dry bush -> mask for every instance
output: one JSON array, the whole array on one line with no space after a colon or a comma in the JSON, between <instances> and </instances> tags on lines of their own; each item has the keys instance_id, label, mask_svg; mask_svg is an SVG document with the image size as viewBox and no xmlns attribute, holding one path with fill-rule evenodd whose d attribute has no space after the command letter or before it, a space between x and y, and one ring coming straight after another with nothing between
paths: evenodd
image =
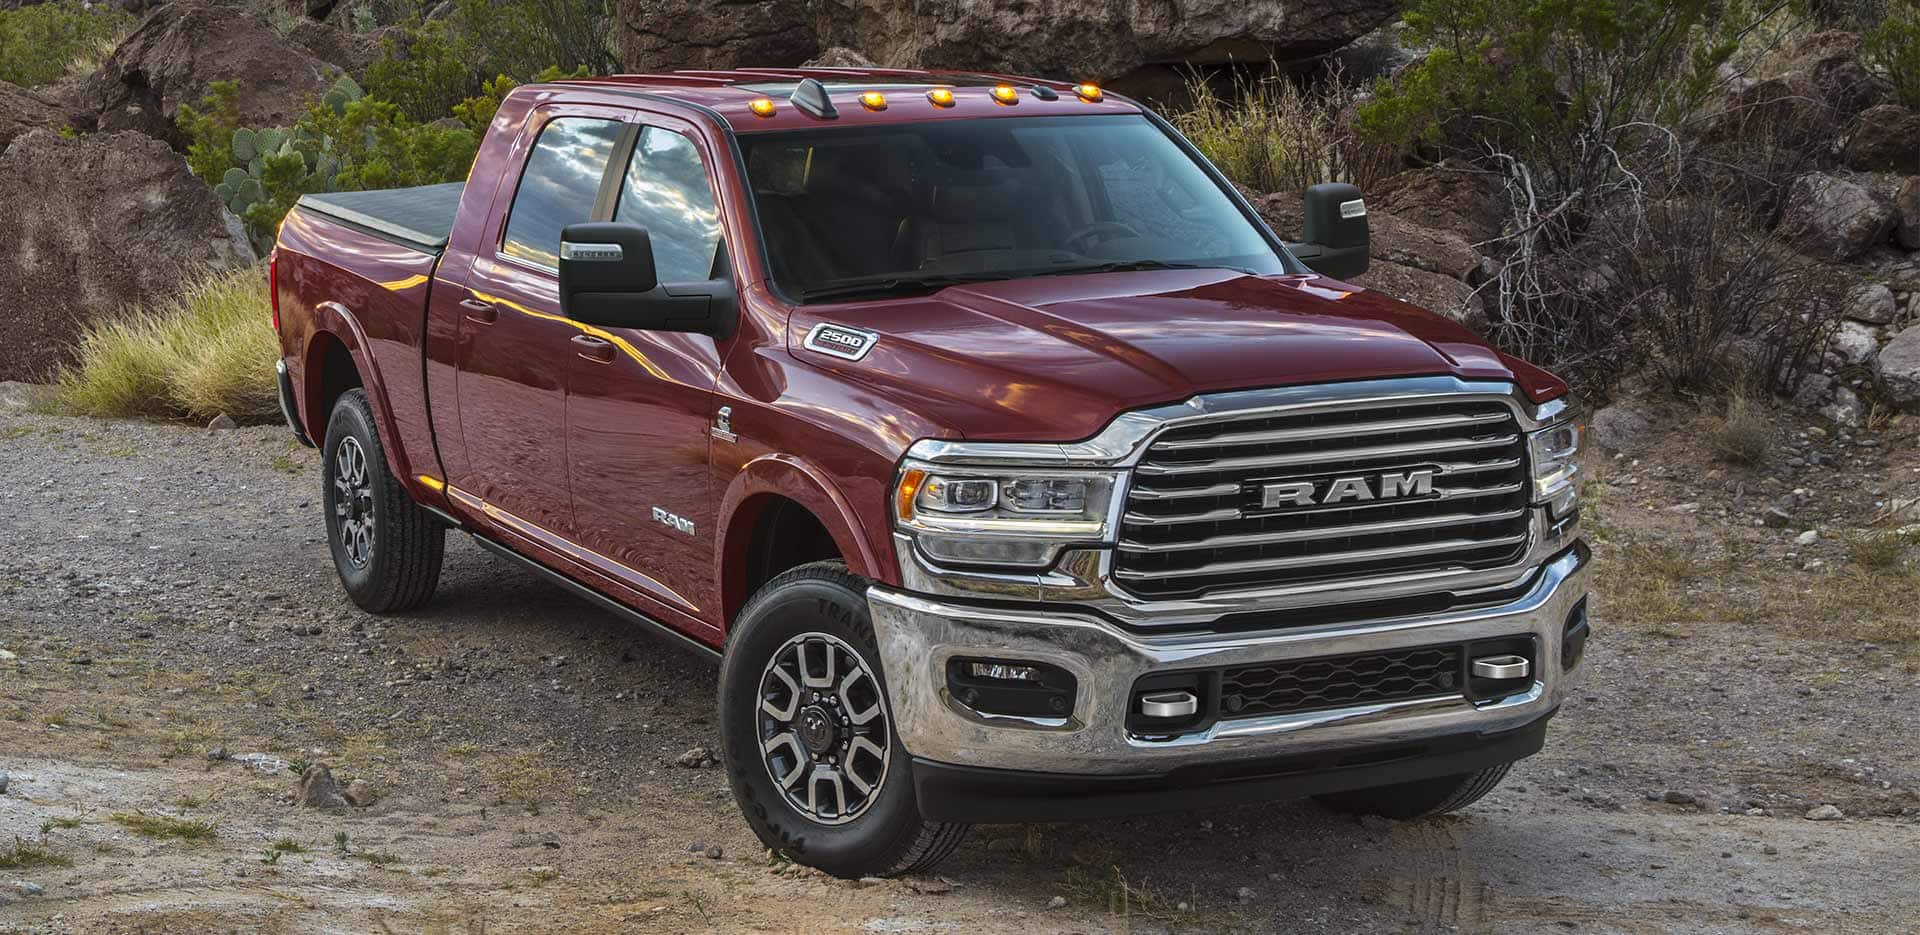
<instances>
[{"instance_id":1,"label":"dry bush","mask_svg":"<svg viewBox=\"0 0 1920 935\"><path fill-rule=\"evenodd\" d=\"M1400 170L1400 154L1388 147L1358 141L1344 112L1356 94L1336 69L1314 88L1304 88L1272 65L1265 76L1236 78L1232 92L1224 95L1198 76L1189 80L1190 108L1172 116L1172 121L1227 177L1258 192L1299 192L1312 185L1332 181L1351 182L1363 188Z\"/></svg>"},{"instance_id":2,"label":"dry bush","mask_svg":"<svg viewBox=\"0 0 1920 935\"><path fill-rule=\"evenodd\" d=\"M1774 446L1775 422L1771 412L1742 392L1736 392L1728 401L1723 412L1709 419L1707 435L1712 448L1722 459L1754 468L1765 463Z\"/></svg>"},{"instance_id":3,"label":"dry bush","mask_svg":"<svg viewBox=\"0 0 1920 935\"><path fill-rule=\"evenodd\" d=\"M65 370L57 380L52 407L61 412L102 417L210 418L222 412L241 422L267 422L278 417L278 396L273 367L279 353L278 341L270 325L269 299L261 269L243 268L208 275L190 284L180 295L147 313L95 325L83 339L77 364Z\"/></svg>"},{"instance_id":4,"label":"dry bush","mask_svg":"<svg viewBox=\"0 0 1920 935\"><path fill-rule=\"evenodd\" d=\"M1675 145L1669 154L1632 165L1603 202L1576 229L1560 226L1571 201L1545 207L1534 196L1524 164L1510 159L1511 251L1486 285L1494 312L1489 330L1502 348L1564 372L1589 392L1604 395L1623 375L1649 367L1666 389L1685 394L1747 387L1774 393L1791 388L1838 322L1827 271L1767 232L1763 211L1750 190L1707 170L1704 157ZM1574 239L1568 244L1555 243L1554 230Z\"/></svg>"}]
</instances>

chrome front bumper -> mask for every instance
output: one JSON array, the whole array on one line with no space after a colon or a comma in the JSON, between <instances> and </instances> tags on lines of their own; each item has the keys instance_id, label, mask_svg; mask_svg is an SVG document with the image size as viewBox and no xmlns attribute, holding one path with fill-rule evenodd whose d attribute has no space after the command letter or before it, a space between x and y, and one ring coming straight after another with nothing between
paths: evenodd
<instances>
[{"instance_id":1,"label":"chrome front bumper","mask_svg":"<svg viewBox=\"0 0 1920 935\"><path fill-rule=\"evenodd\" d=\"M1568 615L1587 592L1588 563L1581 547L1545 565L1531 591L1504 605L1418 617L1342 623L1248 634L1147 634L1126 631L1089 613L1000 608L954 603L876 587L868 593L897 732L906 751L919 758L955 765L1070 774L1109 775L1163 772L1190 765L1408 742L1464 733L1505 731L1529 724L1554 711L1572 686L1572 675L1560 669L1562 633ZM1216 722L1199 732L1164 740L1135 736L1124 725L1136 680L1155 672L1221 667L1529 635L1538 641L1535 681L1530 691L1478 705L1458 695ZM948 695L945 664L955 656L1046 662L1072 672L1080 686L1071 715L1056 719L993 717L970 711Z\"/></svg>"}]
</instances>

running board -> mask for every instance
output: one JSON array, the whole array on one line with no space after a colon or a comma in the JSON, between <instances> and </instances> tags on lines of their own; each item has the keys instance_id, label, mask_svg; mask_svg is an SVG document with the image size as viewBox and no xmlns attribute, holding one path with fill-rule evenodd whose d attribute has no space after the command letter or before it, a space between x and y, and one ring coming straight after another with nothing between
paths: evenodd
<instances>
[{"instance_id":1,"label":"running board","mask_svg":"<svg viewBox=\"0 0 1920 935\"><path fill-rule=\"evenodd\" d=\"M684 647L696 650L698 654L713 660L721 659L720 652L684 633L614 600L564 575L518 553L508 547L476 533L469 532L475 542L488 551L526 567L551 582L628 621L671 637Z\"/></svg>"}]
</instances>

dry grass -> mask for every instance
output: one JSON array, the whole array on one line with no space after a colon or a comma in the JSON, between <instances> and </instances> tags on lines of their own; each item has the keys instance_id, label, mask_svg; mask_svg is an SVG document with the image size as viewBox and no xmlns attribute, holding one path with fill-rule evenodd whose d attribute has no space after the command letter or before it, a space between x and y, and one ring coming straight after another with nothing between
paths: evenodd
<instances>
[{"instance_id":1,"label":"dry grass","mask_svg":"<svg viewBox=\"0 0 1920 935\"><path fill-rule=\"evenodd\" d=\"M1352 182L1364 188L1398 169L1398 157L1354 140L1339 115L1355 93L1334 74L1322 90L1306 90L1276 69L1268 77L1238 80L1232 94L1223 96L1203 80L1189 81L1188 90L1193 102L1189 109L1173 116L1172 121L1228 178L1258 192L1300 192L1310 185L1332 181Z\"/></svg>"},{"instance_id":2,"label":"dry grass","mask_svg":"<svg viewBox=\"0 0 1920 935\"><path fill-rule=\"evenodd\" d=\"M7 850L0 850L0 870L29 869L39 867L72 867L71 859L15 838L13 846Z\"/></svg>"},{"instance_id":3,"label":"dry grass","mask_svg":"<svg viewBox=\"0 0 1920 935\"><path fill-rule=\"evenodd\" d=\"M1893 531L1869 531L1847 538L1846 544L1849 560L1853 565L1868 569L1887 569L1899 566L1907 550L1920 536Z\"/></svg>"},{"instance_id":4,"label":"dry grass","mask_svg":"<svg viewBox=\"0 0 1920 935\"><path fill-rule=\"evenodd\" d=\"M216 834L215 826L205 821L181 819L162 815L150 815L138 811L114 813L110 816L112 821L143 837L180 839L185 840L204 840L213 838Z\"/></svg>"},{"instance_id":5,"label":"dry grass","mask_svg":"<svg viewBox=\"0 0 1920 935\"><path fill-rule=\"evenodd\" d=\"M1727 461L1750 467L1762 465L1766 462L1774 446L1775 424L1773 415L1764 405L1755 402L1744 394L1736 394L1730 398L1724 412L1710 419L1707 428L1707 436L1716 454Z\"/></svg>"},{"instance_id":6,"label":"dry grass","mask_svg":"<svg viewBox=\"0 0 1920 935\"><path fill-rule=\"evenodd\" d=\"M263 274L259 269L236 269L204 276L168 303L138 316L99 324L83 338L78 364L65 370L57 380L51 407L56 411L98 417L210 418L223 412L240 422L267 422L278 416L278 400L273 365L279 354Z\"/></svg>"}]
</instances>

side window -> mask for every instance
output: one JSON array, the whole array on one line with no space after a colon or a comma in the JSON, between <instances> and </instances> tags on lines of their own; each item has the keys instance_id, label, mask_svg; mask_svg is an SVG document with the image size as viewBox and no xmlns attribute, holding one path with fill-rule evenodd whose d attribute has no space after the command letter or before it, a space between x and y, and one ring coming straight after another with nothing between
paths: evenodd
<instances>
[{"instance_id":1,"label":"side window","mask_svg":"<svg viewBox=\"0 0 1920 935\"><path fill-rule=\"evenodd\" d=\"M553 120L544 127L531 152L511 206L502 251L507 255L543 266L557 268L561 231L565 226L590 220L597 193L623 124L615 121L595 118L565 117Z\"/></svg>"},{"instance_id":2,"label":"side window","mask_svg":"<svg viewBox=\"0 0 1920 935\"><path fill-rule=\"evenodd\" d=\"M720 225L715 201L700 154L690 139L678 132L647 126L639 139L625 177L614 220L642 225L649 233L660 282L690 282L710 279L720 238Z\"/></svg>"}]
</instances>

